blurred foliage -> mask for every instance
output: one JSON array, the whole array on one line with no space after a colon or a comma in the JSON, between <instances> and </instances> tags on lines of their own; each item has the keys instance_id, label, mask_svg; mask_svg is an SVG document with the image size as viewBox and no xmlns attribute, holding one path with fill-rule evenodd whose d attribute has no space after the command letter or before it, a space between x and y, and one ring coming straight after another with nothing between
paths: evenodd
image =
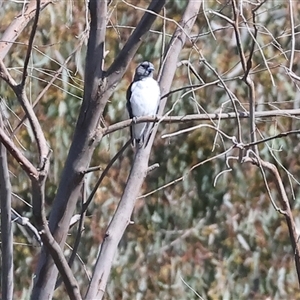
<instances>
[{"instance_id":1,"label":"blurred foliage","mask_svg":"<svg viewBox=\"0 0 300 300\"><path fill-rule=\"evenodd\" d=\"M106 299L200 299L200 294L203 299L300 299L298 283L288 231L284 219L272 206L259 170L250 164L238 164L236 151L220 155L231 146L231 142L207 127L162 140L161 135L198 125L199 121L179 124L160 124L150 163L159 163L160 167L149 174L143 186L142 194L151 194L139 198L132 218L134 224L129 226L120 244L107 289ZM83 1L54 1L41 14L28 71L27 95L32 103L47 89L34 108L53 151L46 191L47 203L46 211L50 211L70 144L83 93L85 51L88 35L87 3ZM233 10L230 1L203 1L202 10L198 17L190 38L182 51L171 90L187 87L169 96L165 111L174 116L195 113L233 112L232 102L221 84L210 84L221 77L235 99L237 110L243 111L249 107L249 89L242 79L243 73L233 28L214 11L233 20ZM288 66L292 48L291 29L288 1L268 0L256 11L257 40L253 57L251 76L255 85L257 110L300 108L298 84L288 76L283 66ZM133 160L133 150L129 149L113 166L99 189L88 211L81 243L73 270L84 294L106 228L118 204ZM186 1L170 1L145 38L134 60L108 103L104 117L107 126L125 119L125 94L137 64L143 60L151 60L159 71L161 57L184 11ZM299 163L299 144L297 134L259 145L260 157L277 165L283 178L298 227L300 226ZM126 1L111 0L109 6L107 33L105 67L110 65L138 23L149 1L134 0ZM0 80L0 95L5 108L7 131L29 160L37 164L36 145L27 122L17 126L24 115L14 95L4 82ZM32 277L40 249L31 245L16 224L14 228L15 299L27 299L30 292ZM9 160L13 191L19 198L13 197L13 207L33 222L30 204L30 181L10 156ZM129 128L111 134L103 139L94 154L91 165L104 167L128 138ZM30 23L14 44L4 62L16 80L20 79L31 28ZM289 115L285 117L257 119L257 133L261 138L299 128L299 120ZM239 27L242 45L247 59L252 46L253 22L251 10L260 2L238 1L242 8ZM5 0L0 11L0 36L23 7L22 3ZM298 36L300 4L292 0L293 5L296 43L293 70L298 76L300 65ZM237 120L206 122L218 127L230 136L237 136ZM86 176L86 193L91 191L99 175L96 171ZM240 120L243 142L249 142L249 120ZM274 201L280 203L272 177L267 172L266 176ZM77 230L76 225L71 231L67 242L72 247ZM64 287L60 287L55 294L55 299L65 299ZM70 256L71 248L65 247L65 255ZM205 86L190 88L201 83Z\"/></svg>"}]
</instances>

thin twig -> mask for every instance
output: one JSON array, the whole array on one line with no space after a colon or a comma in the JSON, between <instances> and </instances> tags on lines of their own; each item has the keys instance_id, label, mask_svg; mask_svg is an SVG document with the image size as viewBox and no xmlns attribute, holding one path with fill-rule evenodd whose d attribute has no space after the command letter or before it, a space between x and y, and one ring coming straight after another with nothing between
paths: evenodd
<instances>
[{"instance_id":1,"label":"thin twig","mask_svg":"<svg viewBox=\"0 0 300 300\"><path fill-rule=\"evenodd\" d=\"M38 103L49 89L54 83L62 72L64 68L66 68L67 63L69 62L72 57L81 46L83 42L83 39L80 43L74 50L67 58L63 64L61 64L60 68L54 73L56 74L51 74L51 79L47 84L45 87L39 94L32 105L34 110ZM18 131L21 127L21 126L25 121L27 119L27 115L25 114L14 129L12 133L12 136L15 136Z\"/></svg>"},{"instance_id":2,"label":"thin twig","mask_svg":"<svg viewBox=\"0 0 300 300\"><path fill-rule=\"evenodd\" d=\"M260 164L272 173L274 177L277 189L281 203L282 207L282 211L284 214L289 231L290 238L293 250L294 250L294 256L298 278L298 282L300 286L300 246L298 242L298 235L296 229L295 221L290 207L289 200L287 195L280 175L275 165L257 158L260 160L256 162L257 165Z\"/></svg>"},{"instance_id":3,"label":"thin twig","mask_svg":"<svg viewBox=\"0 0 300 300\"><path fill-rule=\"evenodd\" d=\"M94 187L87 200L82 206L82 213L86 211L94 196L101 183L114 163L122 154L125 150L130 144L131 140L128 140L117 153L110 161L106 167L101 174L101 175L97 181L97 182Z\"/></svg>"},{"instance_id":4,"label":"thin twig","mask_svg":"<svg viewBox=\"0 0 300 300\"><path fill-rule=\"evenodd\" d=\"M24 64L22 79L20 86L23 88L25 86L25 82L27 77L27 69L33 46L33 43L37 28L40 13L41 1L42 0L36 0L36 8L34 20L31 32L29 39L27 51L25 59Z\"/></svg>"},{"instance_id":5,"label":"thin twig","mask_svg":"<svg viewBox=\"0 0 300 300\"><path fill-rule=\"evenodd\" d=\"M86 201L86 195L85 180L82 187L82 188L81 213L79 218L79 222L77 231L75 241L73 246L71 255L68 261L68 264L71 269L77 255L78 248L80 244L81 236L83 231L84 225L84 220L86 215L86 211L83 210L83 206ZM55 288L56 289L60 286L62 282L62 278L59 278L56 283Z\"/></svg>"},{"instance_id":6,"label":"thin twig","mask_svg":"<svg viewBox=\"0 0 300 300\"><path fill-rule=\"evenodd\" d=\"M32 129L35 138L37 143L37 147L39 152L39 168L42 169L45 167L45 161L47 157L49 152L49 148L42 129L37 117L34 112L33 108L29 102L25 92L25 87L18 85L9 73L2 60L0 60L0 76L13 90L17 98L26 114Z\"/></svg>"},{"instance_id":7,"label":"thin twig","mask_svg":"<svg viewBox=\"0 0 300 300\"><path fill-rule=\"evenodd\" d=\"M257 141L252 143L244 144L243 145L244 149L249 148L256 145L263 144L264 144L269 141L283 137L284 137L295 134L299 134L300 132L300 130L291 130L289 131L280 133L276 135L271 136Z\"/></svg>"},{"instance_id":8,"label":"thin twig","mask_svg":"<svg viewBox=\"0 0 300 300\"><path fill-rule=\"evenodd\" d=\"M43 244L40 235L38 231L35 226L32 225L27 217L24 217L22 216L16 211L12 208L11 210L12 218L12 222L14 222L22 226L27 228L30 233L30 237L34 236L34 237L41 247Z\"/></svg>"},{"instance_id":9,"label":"thin twig","mask_svg":"<svg viewBox=\"0 0 300 300\"><path fill-rule=\"evenodd\" d=\"M155 193L168 187L178 183L179 182L184 180L188 175L191 172L195 169L204 164L211 161L226 155L236 147L234 146L230 147L230 148L223 152L213 156L205 160L198 163L193 166L182 176L154 190L140 196L136 199L140 199L145 198Z\"/></svg>"},{"instance_id":10,"label":"thin twig","mask_svg":"<svg viewBox=\"0 0 300 300\"><path fill-rule=\"evenodd\" d=\"M289 0L289 15L290 19L291 37L291 51L289 67L290 71L292 71L293 67L295 51L295 29L294 20L293 3L295 1Z\"/></svg>"}]
</instances>

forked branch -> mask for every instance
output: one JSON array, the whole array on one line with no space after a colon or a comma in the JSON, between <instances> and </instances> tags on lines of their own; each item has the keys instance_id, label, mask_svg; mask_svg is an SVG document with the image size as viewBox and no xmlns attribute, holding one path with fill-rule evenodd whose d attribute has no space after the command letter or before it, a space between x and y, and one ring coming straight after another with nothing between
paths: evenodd
<instances>
[{"instance_id":1,"label":"forked branch","mask_svg":"<svg viewBox=\"0 0 300 300\"><path fill-rule=\"evenodd\" d=\"M281 177L277 168L274 164L267 162L258 158L248 160L258 166L261 166L269 171L274 177L275 182L280 201L282 207L280 208L279 212L283 214L286 220L287 225L289 230L290 239L294 254L294 258L297 272L299 285L300 285L300 247L298 242L299 238L299 234L297 232L294 218L291 209L288 197L284 186Z\"/></svg>"},{"instance_id":2,"label":"forked branch","mask_svg":"<svg viewBox=\"0 0 300 300\"><path fill-rule=\"evenodd\" d=\"M156 132L155 127L146 147L137 150L132 168L120 202L111 222L108 227L98 256L91 282L87 293L85 299L101 299L103 298L113 261L114 256L119 242L126 228L130 223L130 218L139 192L148 170L148 163L154 136ZM164 59L161 79L160 82L162 94L169 92L176 68L178 57L187 37L195 21L201 5L201 1L190 1L187 6L181 22L171 41L166 55ZM159 113L163 111L166 101L162 100Z\"/></svg>"}]
</instances>

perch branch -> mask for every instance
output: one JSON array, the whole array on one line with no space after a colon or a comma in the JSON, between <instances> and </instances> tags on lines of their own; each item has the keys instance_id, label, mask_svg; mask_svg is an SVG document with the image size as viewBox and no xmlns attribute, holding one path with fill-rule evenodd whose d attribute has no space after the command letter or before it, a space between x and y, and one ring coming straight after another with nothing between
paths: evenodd
<instances>
[{"instance_id":1,"label":"perch branch","mask_svg":"<svg viewBox=\"0 0 300 300\"><path fill-rule=\"evenodd\" d=\"M200 121L223 120L236 119L237 117L236 113L232 112L230 113L222 113L200 114L196 114L181 116L166 116L144 117L140 117L136 119L136 123L148 122L171 123L182 123L194 121ZM274 110L255 112L255 118L260 118L283 117L294 117L300 115L300 109L291 109L289 110ZM116 131L127 127L131 125L133 121L132 119L128 119L114 124L107 127L103 129L103 135L106 135ZM249 118L249 112L238 112L238 118Z\"/></svg>"},{"instance_id":2,"label":"perch branch","mask_svg":"<svg viewBox=\"0 0 300 300\"><path fill-rule=\"evenodd\" d=\"M149 158L154 137L156 132L155 127L146 147L137 150L134 161L126 186L116 211L108 227L102 243L93 274L91 282L86 295L84 299L102 299L104 294L116 250L119 242L127 226L131 223L130 219L135 203L137 197L145 177L147 174ZM170 43L167 53L168 57L164 57L161 81L160 82L162 95L169 92L170 88L176 69L178 57L181 50L185 43L186 37L186 33L189 33L195 21L202 2L200 1L189 1L181 21ZM165 101L161 103L159 114L164 109ZM160 0L160 3L165 2Z\"/></svg>"}]
</instances>

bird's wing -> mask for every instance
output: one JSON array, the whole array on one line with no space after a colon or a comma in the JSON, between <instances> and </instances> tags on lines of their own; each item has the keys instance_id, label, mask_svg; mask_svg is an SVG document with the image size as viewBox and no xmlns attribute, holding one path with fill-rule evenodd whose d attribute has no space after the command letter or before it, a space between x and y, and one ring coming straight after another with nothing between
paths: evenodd
<instances>
[{"instance_id":1,"label":"bird's wing","mask_svg":"<svg viewBox=\"0 0 300 300\"><path fill-rule=\"evenodd\" d=\"M132 89L133 81L129 86L126 93L126 97L127 101L126 105L129 115L130 118L132 119L134 117L132 111L131 103L130 101L132 93L131 87Z\"/></svg>"},{"instance_id":2,"label":"bird's wing","mask_svg":"<svg viewBox=\"0 0 300 300\"><path fill-rule=\"evenodd\" d=\"M130 101L132 93L131 89L132 87L133 81L129 86L126 93L126 98L127 100L126 105L129 115L130 118L132 119L134 117L132 111L131 103ZM133 134L133 129L131 125L130 127L130 133L132 145L135 146L135 142Z\"/></svg>"},{"instance_id":3,"label":"bird's wing","mask_svg":"<svg viewBox=\"0 0 300 300\"><path fill-rule=\"evenodd\" d=\"M159 108L161 97L161 93L159 84L156 80L157 84L157 92L156 90L157 101L156 106L157 104L156 111L156 116L158 113Z\"/></svg>"}]
</instances>

